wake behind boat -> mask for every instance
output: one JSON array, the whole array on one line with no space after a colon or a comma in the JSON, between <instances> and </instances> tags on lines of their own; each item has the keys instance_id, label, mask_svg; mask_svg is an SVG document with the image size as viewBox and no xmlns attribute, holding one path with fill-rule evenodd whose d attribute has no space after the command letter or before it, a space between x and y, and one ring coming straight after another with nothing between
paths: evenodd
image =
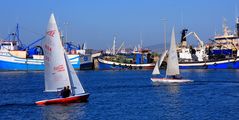
<instances>
[{"instance_id":1,"label":"wake behind boat","mask_svg":"<svg viewBox=\"0 0 239 120\"><path fill-rule=\"evenodd\" d=\"M50 99L39 101L36 102L37 105L41 105L60 104L65 103L82 102L87 101L88 97L89 97L89 93L86 93L81 84L72 65L71 65L64 49L60 40L59 32L56 23L53 13L50 18L46 35L46 38L44 42L44 51L45 55L44 59L45 67L44 75L45 79L45 91L48 92L56 92L66 86L69 86L71 91L71 95L70 97L62 98Z\"/></svg>"},{"instance_id":2,"label":"wake behind boat","mask_svg":"<svg viewBox=\"0 0 239 120\"><path fill-rule=\"evenodd\" d=\"M176 48L176 43L175 38L174 27L172 31L171 42L170 48L169 50L167 63L166 76L165 78L158 78L154 77L150 79L154 82L172 83L179 83L188 82L192 82L192 80L183 79L183 78L179 76L180 74L179 68L178 59ZM161 56L159 60L156 64L152 74L155 75L160 74L159 70L159 66L160 66L163 60L166 55L167 51L165 51Z\"/></svg>"},{"instance_id":3,"label":"wake behind boat","mask_svg":"<svg viewBox=\"0 0 239 120\"><path fill-rule=\"evenodd\" d=\"M152 81L155 82L169 83L179 83L192 82L192 80L184 79L180 79L166 78L151 78Z\"/></svg>"}]
</instances>

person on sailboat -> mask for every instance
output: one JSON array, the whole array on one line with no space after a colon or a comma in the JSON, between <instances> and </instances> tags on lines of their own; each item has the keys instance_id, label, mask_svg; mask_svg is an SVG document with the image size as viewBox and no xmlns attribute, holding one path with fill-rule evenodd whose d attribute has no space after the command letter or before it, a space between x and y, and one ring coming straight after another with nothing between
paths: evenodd
<instances>
[{"instance_id":1,"label":"person on sailboat","mask_svg":"<svg viewBox=\"0 0 239 120\"><path fill-rule=\"evenodd\" d=\"M65 86L61 91L61 96L62 98L66 98L67 96L67 88Z\"/></svg>"},{"instance_id":2,"label":"person on sailboat","mask_svg":"<svg viewBox=\"0 0 239 120\"><path fill-rule=\"evenodd\" d=\"M69 97L71 95L71 91L68 85L65 92L66 92L66 97Z\"/></svg>"},{"instance_id":3,"label":"person on sailboat","mask_svg":"<svg viewBox=\"0 0 239 120\"><path fill-rule=\"evenodd\" d=\"M182 79L182 76L178 75L172 75L172 78L175 79Z\"/></svg>"}]
</instances>

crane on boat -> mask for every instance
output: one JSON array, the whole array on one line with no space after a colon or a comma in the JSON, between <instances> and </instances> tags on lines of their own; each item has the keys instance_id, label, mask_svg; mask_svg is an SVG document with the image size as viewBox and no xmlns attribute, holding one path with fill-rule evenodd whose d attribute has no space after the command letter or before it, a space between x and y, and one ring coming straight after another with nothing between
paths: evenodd
<instances>
[{"instance_id":1,"label":"crane on boat","mask_svg":"<svg viewBox=\"0 0 239 120\"><path fill-rule=\"evenodd\" d=\"M185 36L183 37L185 38L192 34L193 34L195 38L199 41L200 45L200 47L204 48L202 47L204 47L204 43L199 37L196 32L191 32L189 33Z\"/></svg>"}]
</instances>

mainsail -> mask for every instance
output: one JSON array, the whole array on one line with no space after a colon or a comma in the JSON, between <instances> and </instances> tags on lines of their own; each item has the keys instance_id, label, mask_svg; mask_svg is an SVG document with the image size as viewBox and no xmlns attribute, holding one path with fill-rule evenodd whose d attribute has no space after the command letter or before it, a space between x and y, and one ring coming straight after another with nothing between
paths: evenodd
<instances>
[{"instance_id":1,"label":"mainsail","mask_svg":"<svg viewBox=\"0 0 239 120\"><path fill-rule=\"evenodd\" d=\"M48 92L55 92L64 87L65 86L70 86L69 76L68 75L66 63L64 55L64 49L60 40L60 36L56 22L53 14L51 14L51 16L49 20L46 36L46 39L45 39L43 44L44 52L45 76L45 91Z\"/></svg>"},{"instance_id":2,"label":"mainsail","mask_svg":"<svg viewBox=\"0 0 239 120\"><path fill-rule=\"evenodd\" d=\"M176 47L175 34L174 29L173 27L171 38L171 43L169 51L168 55L169 54L167 62L167 68L166 73L167 77L169 75L176 75L180 74L179 71L178 57L177 54Z\"/></svg>"},{"instance_id":3,"label":"mainsail","mask_svg":"<svg viewBox=\"0 0 239 120\"><path fill-rule=\"evenodd\" d=\"M45 65L45 91L50 92L54 92L58 90L58 89L62 89L65 86L70 86L73 95L76 95L81 93L85 93L85 92L80 82L72 65L69 61L69 60L60 40L59 32L56 23L55 19L53 14L52 14L49 21L46 38L44 42L44 51L45 55L44 59Z\"/></svg>"}]
</instances>

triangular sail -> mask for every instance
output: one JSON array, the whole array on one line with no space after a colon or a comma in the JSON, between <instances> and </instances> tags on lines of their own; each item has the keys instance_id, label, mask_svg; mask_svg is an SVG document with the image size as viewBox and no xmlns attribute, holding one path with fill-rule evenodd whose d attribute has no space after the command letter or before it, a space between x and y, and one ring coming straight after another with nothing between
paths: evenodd
<instances>
[{"instance_id":1,"label":"triangular sail","mask_svg":"<svg viewBox=\"0 0 239 120\"><path fill-rule=\"evenodd\" d=\"M152 73L152 75L159 75L160 74L159 67L159 59L156 63Z\"/></svg>"},{"instance_id":2,"label":"triangular sail","mask_svg":"<svg viewBox=\"0 0 239 120\"><path fill-rule=\"evenodd\" d=\"M161 65L166 55L167 51L168 50L164 51L162 55L161 55L159 60L157 62L154 68L152 75L159 75L160 73L159 68Z\"/></svg>"},{"instance_id":3,"label":"triangular sail","mask_svg":"<svg viewBox=\"0 0 239 120\"><path fill-rule=\"evenodd\" d=\"M66 63L64 56L64 49L60 40L60 36L55 19L53 14L51 14L51 17L50 17L46 35L46 40L45 38L43 45L44 49L44 53L45 75L45 91L48 92L55 92L64 87L65 86L70 86L69 78L67 70Z\"/></svg>"},{"instance_id":4,"label":"triangular sail","mask_svg":"<svg viewBox=\"0 0 239 120\"><path fill-rule=\"evenodd\" d=\"M167 62L167 67L166 74L167 76L172 75L176 75L180 74L179 71L178 57L177 54L176 47L175 34L174 29L173 27L171 39L171 43L169 51L168 55L169 54Z\"/></svg>"},{"instance_id":5,"label":"triangular sail","mask_svg":"<svg viewBox=\"0 0 239 120\"><path fill-rule=\"evenodd\" d=\"M85 93L85 92L82 85L81 84L77 75L72 65L69 61L68 57L67 57L66 53L64 53L67 67L68 68L68 72L71 84L71 86L72 94L75 95L83 93Z\"/></svg>"}]
</instances>

